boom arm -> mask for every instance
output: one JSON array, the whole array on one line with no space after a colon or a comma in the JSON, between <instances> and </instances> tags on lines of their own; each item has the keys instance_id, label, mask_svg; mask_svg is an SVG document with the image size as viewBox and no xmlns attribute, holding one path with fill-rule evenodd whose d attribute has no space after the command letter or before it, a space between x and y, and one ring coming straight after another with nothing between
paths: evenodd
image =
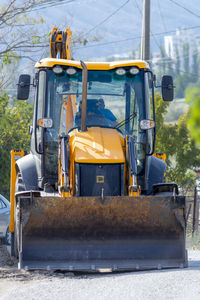
<instances>
[{"instance_id":1,"label":"boom arm","mask_svg":"<svg viewBox=\"0 0 200 300\"><path fill-rule=\"evenodd\" d=\"M71 60L71 32L70 28L67 28L66 31L58 31L58 28L54 27L53 28L52 32L51 30L50 48L51 58L55 58L66 59Z\"/></svg>"}]
</instances>

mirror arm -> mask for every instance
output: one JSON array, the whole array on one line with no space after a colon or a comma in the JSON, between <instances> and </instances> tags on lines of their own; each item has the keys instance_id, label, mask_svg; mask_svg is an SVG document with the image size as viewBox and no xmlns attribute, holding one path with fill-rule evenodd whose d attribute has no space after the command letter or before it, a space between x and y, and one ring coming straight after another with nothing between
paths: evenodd
<instances>
[{"instance_id":1,"label":"mirror arm","mask_svg":"<svg viewBox=\"0 0 200 300\"><path fill-rule=\"evenodd\" d=\"M24 84L23 82L21 83L17 83L16 85L21 87L22 88L29 86L36 86L34 82L29 84Z\"/></svg>"},{"instance_id":2,"label":"mirror arm","mask_svg":"<svg viewBox=\"0 0 200 300\"><path fill-rule=\"evenodd\" d=\"M154 84L155 88L161 88L163 86L159 85L156 85L156 81Z\"/></svg>"},{"instance_id":3,"label":"mirror arm","mask_svg":"<svg viewBox=\"0 0 200 300\"><path fill-rule=\"evenodd\" d=\"M156 85L156 83L154 83L155 88L160 88L164 87L162 88L173 89L177 87L173 85L164 86L160 85Z\"/></svg>"}]
</instances>

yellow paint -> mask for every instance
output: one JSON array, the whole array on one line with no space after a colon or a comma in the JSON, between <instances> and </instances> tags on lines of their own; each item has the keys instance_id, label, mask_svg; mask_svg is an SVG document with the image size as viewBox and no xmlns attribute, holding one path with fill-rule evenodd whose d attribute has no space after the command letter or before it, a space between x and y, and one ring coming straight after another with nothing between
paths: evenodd
<instances>
[{"instance_id":1,"label":"yellow paint","mask_svg":"<svg viewBox=\"0 0 200 300\"><path fill-rule=\"evenodd\" d=\"M59 31L57 27L53 27L53 30L51 31L50 46L50 52L51 58L53 58L53 54L52 50L53 48L55 53L57 53L58 48L60 50L62 49L61 53L60 51L61 58L65 58L65 57L69 60L71 60L71 31L70 27L66 28L66 31ZM67 38L65 42L63 39L63 35L66 34L67 36ZM57 34L56 39L53 43L53 38L54 34ZM63 53L63 49L65 48L66 53Z\"/></svg>"},{"instance_id":2,"label":"yellow paint","mask_svg":"<svg viewBox=\"0 0 200 300\"><path fill-rule=\"evenodd\" d=\"M100 175L97 175L96 178L96 183L104 183L104 176Z\"/></svg>"},{"instance_id":3,"label":"yellow paint","mask_svg":"<svg viewBox=\"0 0 200 300\"><path fill-rule=\"evenodd\" d=\"M69 26L68 28L66 28L67 35L66 48L67 59L70 59L71 61L71 33L72 35L71 30Z\"/></svg>"},{"instance_id":4,"label":"yellow paint","mask_svg":"<svg viewBox=\"0 0 200 300\"><path fill-rule=\"evenodd\" d=\"M75 195L75 162L82 163L125 163L126 152L125 151L125 142L124 138L120 135L118 131L113 129L93 127L94 128L88 127L88 132L80 132L76 129L69 133L70 139L69 138L70 154L69 176L70 188L70 195L73 196ZM126 163L125 166L126 171Z\"/></svg>"},{"instance_id":5,"label":"yellow paint","mask_svg":"<svg viewBox=\"0 0 200 300\"><path fill-rule=\"evenodd\" d=\"M62 198L63 197L68 197L72 196L70 189L69 191L65 191L64 188L65 188L64 175L62 166L64 162L62 160L62 156L61 151L59 148L59 153L58 158L59 156L58 165L59 172L58 177L58 182L59 192ZM70 183L70 178L68 178L68 179ZM60 141L59 142L60 144Z\"/></svg>"},{"instance_id":6,"label":"yellow paint","mask_svg":"<svg viewBox=\"0 0 200 300\"><path fill-rule=\"evenodd\" d=\"M123 144L121 140L120 135L117 130L113 129L104 128L96 127L88 127L88 130L85 132L80 132L76 129L69 133L70 137L69 141L71 154L72 156L70 161L74 161L80 163L125 163L125 157L123 149Z\"/></svg>"},{"instance_id":7,"label":"yellow paint","mask_svg":"<svg viewBox=\"0 0 200 300\"><path fill-rule=\"evenodd\" d=\"M164 153L155 153L152 155L164 161L165 163L166 159L166 154Z\"/></svg>"},{"instance_id":8,"label":"yellow paint","mask_svg":"<svg viewBox=\"0 0 200 300\"><path fill-rule=\"evenodd\" d=\"M11 173L10 190L10 223L9 228L10 232L14 232L14 220L15 202L15 187L17 175L15 165L18 156L23 157L24 155L24 151L19 151L11 150L10 155L11 153Z\"/></svg>"},{"instance_id":9,"label":"yellow paint","mask_svg":"<svg viewBox=\"0 0 200 300\"><path fill-rule=\"evenodd\" d=\"M131 196L139 196L141 193L141 189L139 185L138 187L137 182L137 176L135 176L135 186L136 184L137 186L137 191L133 191L131 187L132 187L134 183L133 176L131 176L131 170L130 166L127 161L126 165L126 169L124 177L125 176L127 176L127 178L125 177L127 179L128 183L128 195ZM126 146L126 153L128 153L128 136L126 136L126 142L125 140Z\"/></svg>"},{"instance_id":10,"label":"yellow paint","mask_svg":"<svg viewBox=\"0 0 200 300\"><path fill-rule=\"evenodd\" d=\"M62 133L67 134L67 133L73 126L73 122L74 118L72 102L71 95L68 96L64 95L63 98L64 101L61 108L60 128L59 133L60 134Z\"/></svg>"},{"instance_id":11,"label":"yellow paint","mask_svg":"<svg viewBox=\"0 0 200 300\"><path fill-rule=\"evenodd\" d=\"M43 127L44 125L44 120L43 119L39 119L37 123L38 126Z\"/></svg>"},{"instance_id":12,"label":"yellow paint","mask_svg":"<svg viewBox=\"0 0 200 300\"><path fill-rule=\"evenodd\" d=\"M123 61L105 62L85 62L86 65L88 70L110 70L114 69L118 67L135 66L142 69L145 68L149 69L149 66L147 62L140 60L121 60ZM52 58L45 58L36 63L35 68L46 67L52 67L56 65L71 66L76 67L80 69L82 69L80 62L80 61L69 60Z\"/></svg>"}]
</instances>

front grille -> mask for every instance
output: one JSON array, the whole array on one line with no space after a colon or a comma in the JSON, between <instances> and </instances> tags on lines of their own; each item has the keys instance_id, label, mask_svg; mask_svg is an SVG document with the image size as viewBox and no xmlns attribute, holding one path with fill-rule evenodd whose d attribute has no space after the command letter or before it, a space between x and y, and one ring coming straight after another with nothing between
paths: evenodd
<instances>
[{"instance_id":1,"label":"front grille","mask_svg":"<svg viewBox=\"0 0 200 300\"><path fill-rule=\"evenodd\" d=\"M123 164L80 164L76 163L75 167L76 177L75 175L76 181L76 196L102 196L102 194L105 196L116 196L123 195L124 174L123 173Z\"/></svg>"}]
</instances>

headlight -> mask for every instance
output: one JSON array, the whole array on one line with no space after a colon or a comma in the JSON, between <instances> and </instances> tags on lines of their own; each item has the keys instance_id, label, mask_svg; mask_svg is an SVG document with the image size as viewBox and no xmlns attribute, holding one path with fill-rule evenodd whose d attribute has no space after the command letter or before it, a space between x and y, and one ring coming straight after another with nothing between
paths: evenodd
<instances>
[{"instance_id":1,"label":"headlight","mask_svg":"<svg viewBox=\"0 0 200 300\"><path fill-rule=\"evenodd\" d=\"M117 70L115 71L117 75L123 76L126 72L127 71L123 68L117 68L119 69L115 69Z\"/></svg>"},{"instance_id":2,"label":"headlight","mask_svg":"<svg viewBox=\"0 0 200 300\"><path fill-rule=\"evenodd\" d=\"M63 72L63 68L60 66L54 66L56 67L52 67L54 68L52 69L55 74L61 74Z\"/></svg>"},{"instance_id":3,"label":"headlight","mask_svg":"<svg viewBox=\"0 0 200 300\"><path fill-rule=\"evenodd\" d=\"M147 130L155 127L155 122L152 120L141 120L140 123L140 128L143 130Z\"/></svg>"},{"instance_id":4,"label":"headlight","mask_svg":"<svg viewBox=\"0 0 200 300\"><path fill-rule=\"evenodd\" d=\"M77 70L75 68L71 67L69 67L66 71L66 72L68 75L72 75L76 74Z\"/></svg>"},{"instance_id":5,"label":"headlight","mask_svg":"<svg viewBox=\"0 0 200 300\"><path fill-rule=\"evenodd\" d=\"M38 126L45 128L52 128L53 126L53 120L50 118L42 118L44 119L39 119L37 123Z\"/></svg>"},{"instance_id":6,"label":"headlight","mask_svg":"<svg viewBox=\"0 0 200 300\"><path fill-rule=\"evenodd\" d=\"M131 67L129 71L131 73L129 74L135 75L139 73L139 69L136 67Z\"/></svg>"}]
</instances>

